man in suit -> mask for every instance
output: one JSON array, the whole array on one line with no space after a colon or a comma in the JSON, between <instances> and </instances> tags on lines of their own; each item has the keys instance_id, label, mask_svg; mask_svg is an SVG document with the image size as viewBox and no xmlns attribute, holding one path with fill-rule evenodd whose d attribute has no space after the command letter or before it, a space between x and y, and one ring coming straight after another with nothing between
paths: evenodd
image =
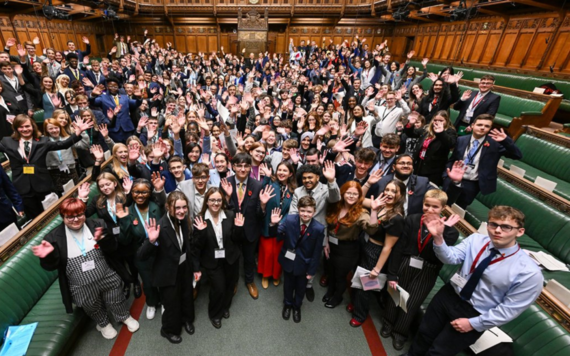
<instances>
[{"instance_id":1,"label":"man in suit","mask_svg":"<svg viewBox=\"0 0 570 356\"><path fill-rule=\"evenodd\" d=\"M67 42L68 48L68 50L64 51L64 54L67 55L71 53L76 54L78 58L78 61L83 61L83 58L91 53L91 48L89 40L87 37L83 36L82 38L82 42L86 44L86 50L84 51L77 50L74 42L70 40Z\"/></svg>"},{"instance_id":2,"label":"man in suit","mask_svg":"<svg viewBox=\"0 0 570 356\"><path fill-rule=\"evenodd\" d=\"M188 213L192 220L199 214L202 209L206 192L210 187L208 183L209 181L209 166L203 163L196 163L192 168L192 179L180 181L177 183L176 190L182 191L185 194L189 201L189 208ZM173 174L174 177L181 175L181 178L185 178L184 172L176 172L176 175ZM175 164L175 168L178 168L179 164Z\"/></svg>"},{"instance_id":3,"label":"man in suit","mask_svg":"<svg viewBox=\"0 0 570 356\"><path fill-rule=\"evenodd\" d=\"M36 37L33 42L29 41L26 41L23 43L27 53L26 59L27 67L31 69L34 63L39 62L40 64L43 60L47 59L43 56L37 56L36 53L36 49L35 45L39 43L39 39Z\"/></svg>"},{"instance_id":4,"label":"man in suit","mask_svg":"<svg viewBox=\"0 0 570 356\"><path fill-rule=\"evenodd\" d=\"M282 313L283 319L288 320L293 308L293 320L298 324L301 320L301 306L305 295L307 280L312 279L318 269L325 233L325 226L313 219L316 209L316 200L308 195L298 200L298 214L290 214L281 220L280 209L275 209L271 214L270 236L276 236L278 240L284 240L278 260L284 270L284 305ZM277 229L275 225L281 221Z\"/></svg>"},{"instance_id":5,"label":"man in suit","mask_svg":"<svg viewBox=\"0 0 570 356\"><path fill-rule=\"evenodd\" d=\"M17 103L17 105L10 105L10 114L14 115L23 114L32 114L33 104L29 95L24 90L25 83L14 73L14 67L8 62L0 62L0 71L3 73L0 76L0 80L3 89L1 93L6 102L13 103Z\"/></svg>"},{"instance_id":6,"label":"man in suit","mask_svg":"<svg viewBox=\"0 0 570 356\"><path fill-rule=\"evenodd\" d=\"M8 226L17 221L15 213L12 213L14 207L20 216L24 216L24 207L22 199L18 193L12 182L0 164L0 210L5 213L0 214L0 231L4 230Z\"/></svg>"},{"instance_id":7,"label":"man in suit","mask_svg":"<svg viewBox=\"0 0 570 356\"><path fill-rule=\"evenodd\" d=\"M94 106L100 107L104 114L108 114L109 110L114 111L119 108L111 122L109 128L109 136L116 142L125 142L128 137L132 135L135 130L133 122L130 116L130 110L140 106L142 100L137 100L129 99L127 95L119 95L119 81L114 77L110 77L106 79L107 83L107 92L102 95L102 86L95 87L91 93L90 102Z\"/></svg>"},{"instance_id":8,"label":"man in suit","mask_svg":"<svg viewBox=\"0 0 570 356\"><path fill-rule=\"evenodd\" d=\"M79 62L77 54L73 53L69 53L66 57L66 61L70 65L62 72L70 78L70 83L77 81L83 84L83 79L86 78L84 71L78 67Z\"/></svg>"},{"instance_id":9,"label":"man in suit","mask_svg":"<svg viewBox=\"0 0 570 356\"><path fill-rule=\"evenodd\" d=\"M129 53L129 47L125 40L124 36L118 36L118 34L115 34L115 40L114 45L117 49L116 54L116 58L120 58L124 56Z\"/></svg>"},{"instance_id":10,"label":"man in suit","mask_svg":"<svg viewBox=\"0 0 570 356\"><path fill-rule=\"evenodd\" d=\"M453 180L448 177L444 183L444 189L451 186L455 186L462 189L456 204L464 209L471 204L479 192L485 195L490 194L496 191L497 180L498 176L497 171L498 162L502 156L517 160L522 159L522 153L515 143L503 130L491 129L493 124L493 116L486 114L482 114L475 118L472 124L472 134L458 138L456 146L448 163L450 169L455 162L462 161L465 173L463 179Z\"/></svg>"},{"instance_id":11,"label":"man in suit","mask_svg":"<svg viewBox=\"0 0 570 356\"><path fill-rule=\"evenodd\" d=\"M226 199L235 213L242 213L247 223L245 226L245 239L242 245L242 250L244 261L245 282L249 293L253 299L258 299L258 290L254 280L256 268L255 263L255 249L259 238L261 234L261 223L264 219L264 215L260 205L259 197L261 193L262 183L259 181L250 177L252 159L250 155L246 153L238 153L232 160L232 165L236 175L222 180L221 186L226 194Z\"/></svg>"},{"instance_id":12,"label":"man in suit","mask_svg":"<svg viewBox=\"0 0 570 356\"><path fill-rule=\"evenodd\" d=\"M106 81L105 77L101 71L100 64L100 62L96 60L92 60L91 63L91 70L86 71L85 76L90 80L94 87L95 86L102 84L102 85L106 85Z\"/></svg>"},{"instance_id":13,"label":"man in suit","mask_svg":"<svg viewBox=\"0 0 570 356\"><path fill-rule=\"evenodd\" d=\"M458 132L470 132L472 123L475 118L482 114L496 115L499 108L501 97L493 92L492 91L495 79L492 75L484 75L479 82L479 91L472 92L471 90L466 90L462 95L461 99L454 104L454 109L459 111L459 114L455 123L455 126Z\"/></svg>"}]
</instances>

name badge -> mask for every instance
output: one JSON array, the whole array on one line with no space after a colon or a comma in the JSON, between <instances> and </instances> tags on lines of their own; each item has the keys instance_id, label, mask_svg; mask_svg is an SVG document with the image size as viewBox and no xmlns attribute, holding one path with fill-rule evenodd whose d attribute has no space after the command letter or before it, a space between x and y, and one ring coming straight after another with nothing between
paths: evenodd
<instances>
[{"instance_id":1,"label":"name badge","mask_svg":"<svg viewBox=\"0 0 570 356\"><path fill-rule=\"evenodd\" d=\"M115 235L119 235L120 233L120 227L115 227L112 229L112 233Z\"/></svg>"},{"instance_id":2,"label":"name badge","mask_svg":"<svg viewBox=\"0 0 570 356\"><path fill-rule=\"evenodd\" d=\"M16 101L20 101L24 100L24 97L21 95L17 95L15 98L18 100Z\"/></svg>"},{"instance_id":3,"label":"name badge","mask_svg":"<svg viewBox=\"0 0 570 356\"><path fill-rule=\"evenodd\" d=\"M215 252L215 258L217 259L221 259L225 258L225 249L217 249L213 252Z\"/></svg>"},{"instance_id":4,"label":"name badge","mask_svg":"<svg viewBox=\"0 0 570 356\"><path fill-rule=\"evenodd\" d=\"M34 166L32 165L24 165L23 168L23 174L35 174Z\"/></svg>"},{"instance_id":5,"label":"name badge","mask_svg":"<svg viewBox=\"0 0 570 356\"><path fill-rule=\"evenodd\" d=\"M421 270L423 267L424 260L422 258L418 257L413 257L413 255L410 259L410 267L416 268Z\"/></svg>"},{"instance_id":6,"label":"name badge","mask_svg":"<svg viewBox=\"0 0 570 356\"><path fill-rule=\"evenodd\" d=\"M181 255L179 261L179 265L186 261L186 253L185 253Z\"/></svg>"},{"instance_id":7,"label":"name badge","mask_svg":"<svg viewBox=\"0 0 570 356\"><path fill-rule=\"evenodd\" d=\"M296 255L295 250L287 250L286 255L285 253L285 258L287 258L293 261L295 260Z\"/></svg>"},{"instance_id":8,"label":"name badge","mask_svg":"<svg viewBox=\"0 0 570 356\"><path fill-rule=\"evenodd\" d=\"M64 172L69 172L69 169L67 164L63 163L61 163L58 167L59 171Z\"/></svg>"},{"instance_id":9,"label":"name badge","mask_svg":"<svg viewBox=\"0 0 570 356\"><path fill-rule=\"evenodd\" d=\"M457 273L455 273L451 279L450 281L457 286L461 288L463 288L467 282L467 280L462 276Z\"/></svg>"},{"instance_id":10,"label":"name badge","mask_svg":"<svg viewBox=\"0 0 570 356\"><path fill-rule=\"evenodd\" d=\"M95 269L95 264L93 260L89 261L82 263L82 272L86 272Z\"/></svg>"},{"instance_id":11,"label":"name badge","mask_svg":"<svg viewBox=\"0 0 570 356\"><path fill-rule=\"evenodd\" d=\"M333 244L338 245L339 241L335 236L329 235L329 243Z\"/></svg>"},{"instance_id":12,"label":"name badge","mask_svg":"<svg viewBox=\"0 0 570 356\"><path fill-rule=\"evenodd\" d=\"M474 111L470 109L468 109L463 119L464 122L469 123L471 118L473 117L474 113Z\"/></svg>"}]
</instances>

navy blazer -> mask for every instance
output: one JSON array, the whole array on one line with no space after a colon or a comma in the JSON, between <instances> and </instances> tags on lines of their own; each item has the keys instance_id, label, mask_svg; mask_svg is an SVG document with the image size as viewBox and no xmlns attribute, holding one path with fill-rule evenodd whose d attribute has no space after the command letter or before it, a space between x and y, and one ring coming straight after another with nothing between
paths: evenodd
<instances>
[{"instance_id":1,"label":"navy blazer","mask_svg":"<svg viewBox=\"0 0 570 356\"><path fill-rule=\"evenodd\" d=\"M428 178L415 175L412 174L409 178L407 184L408 204L406 213L407 215L414 214L419 214L423 212L423 200L425 193L429 190L438 188L431 185ZM376 198L383 192L388 183L395 179L393 173L385 176L379 181L370 187L366 195L366 199L372 196Z\"/></svg>"},{"instance_id":2,"label":"navy blazer","mask_svg":"<svg viewBox=\"0 0 570 356\"><path fill-rule=\"evenodd\" d=\"M111 123L108 128L110 132L118 132L122 128L126 132L134 131L135 127L130 116L130 110L136 108L141 105L141 100L130 99L127 95L119 95L119 104L121 105L121 109ZM108 109L114 109L116 106L114 97L107 93L94 98L90 98L91 104L101 108L103 115L107 113Z\"/></svg>"},{"instance_id":3,"label":"navy blazer","mask_svg":"<svg viewBox=\"0 0 570 356\"><path fill-rule=\"evenodd\" d=\"M490 92L484 96L476 107L470 120L469 125L473 122L476 117L482 114L489 114L495 116L499 108L501 97L493 92ZM454 109L459 111L458 116L454 124L457 130L462 122L468 109L474 99L477 95L479 91L475 91L471 94L470 98L464 101L460 100L456 102L453 106ZM464 125L468 125L465 122Z\"/></svg>"},{"instance_id":4,"label":"navy blazer","mask_svg":"<svg viewBox=\"0 0 570 356\"><path fill-rule=\"evenodd\" d=\"M16 215L11 208L13 207L20 212L24 211L24 207L22 199L15 188L10 179L0 164L0 211L4 212L0 216L0 224L5 224L9 223L16 222Z\"/></svg>"},{"instance_id":5,"label":"navy blazer","mask_svg":"<svg viewBox=\"0 0 570 356\"><path fill-rule=\"evenodd\" d=\"M325 234L325 226L320 223L315 219L312 219L303 237L299 242L300 235L300 218L298 214L290 214L285 217L278 226L274 226L270 227L270 233L275 234L278 240L284 241L278 260L285 272L292 273L297 276L306 274L314 276L318 268ZM294 249L296 256L294 261L285 257L286 251Z\"/></svg>"},{"instance_id":6,"label":"navy blazer","mask_svg":"<svg viewBox=\"0 0 570 356\"><path fill-rule=\"evenodd\" d=\"M249 242L253 242L259 238L261 234L261 229L265 214L261 210L259 198L263 186L262 182L254 179L250 177L248 178L244 197L240 207L238 203L236 179L235 175L227 178L227 180L232 186L233 190L229 201L230 205L227 209L232 209L236 213L241 212L244 216L246 222L244 227L246 238Z\"/></svg>"},{"instance_id":7,"label":"navy blazer","mask_svg":"<svg viewBox=\"0 0 570 356\"><path fill-rule=\"evenodd\" d=\"M96 86L100 84L102 84L106 86L106 79L104 75L100 71L99 81L96 80L96 77L93 71L91 70L89 70L85 72L85 76Z\"/></svg>"},{"instance_id":8,"label":"navy blazer","mask_svg":"<svg viewBox=\"0 0 570 356\"><path fill-rule=\"evenodd\" d=\"M68 76L70 80L70 85L73 81L78 80L82 83L83 86L83 82L82 81L86 76L84 71L78 68L75 69L77 69L79 78L76 78L73 73L71 69L71 67L67 67L63 72L63 74Z\"/></svg>"},{"instance_id":9,"label":"navy blazer","mask_svg":"<svg viewBox=\"0 0 570 356\"><path fill-rule=\"evenodd\" d=\"M513 140L509 137L499 143L488 136L484 139L479 160L478 175L479 188L482 194L489 194L496 191L497 181L498 176L497 169L498 163L501 157L505 156L512 159L518 160L522 159L522 153ZM458 138L456 147L446 166L450 169L455 161L463 160L467 148L470 142L472 135L466 135Z\"/></svg>"}]
</instances>

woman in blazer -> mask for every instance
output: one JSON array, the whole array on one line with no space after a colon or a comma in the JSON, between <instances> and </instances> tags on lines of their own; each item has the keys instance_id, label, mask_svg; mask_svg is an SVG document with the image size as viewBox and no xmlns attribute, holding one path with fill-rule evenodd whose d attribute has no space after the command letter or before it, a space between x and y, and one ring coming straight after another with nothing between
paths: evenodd
<instances>
[{"instance_id":1,"label":"woman in blazer","mask_svg":"<svg viewBox=\"0 0 570 356\"><path fill-rule=\"evenodd\" d=\"M0 149L9 159L12 172L12 180L18 192L23 198L26 215L31 219L39 215L43 210L42 202L52 189L52 180L47 168L46 159L48 152L69 148L81 140L81 133L92 126L93 122L85 122L80 119L74 123L75 131L68 139L61 141L52 141L46 137L42 137L34 121L28 115L18 115L14 120L13 124L14 132L11 137L4 137L0 142Z\"/></svg>"},{"instance_id":2,"label":"woman in blazer","mask_svg":"<svg viewBox=\"0 0 570 356\"><path fill-rule=\"evenodd\" d=\"M277 239L269 234L269 229L271 222L271 212L275 208L280 208L284 217L288 214L290 206L296 187L295 170L292 164L287 162L282 162L277 167L275 174L271 175L271 171L265 164L260 167L265 177L263 181L264 189L260 197L260 201L261 207L265 214L259 246L258 267L258 273L262 274L262 287L267 290L269 283L269 277L273 277L273 284L278 287L282 270L278 258L283 242L278 242Z\"/></svg>"},{"instance_id":3,"label":"woman in blazer","mask_svg":"<svg viewBox=\"0 0 570 356\"><path fill-rule=\"evenodd\" d=\"M206 192L202 209L200 215L195 218L194 225L196 229L194 234L196 254L210 281L211 285L209 296L208 314L214 327L219 329L222 325L221 321L222 317L227 319L230 315L229 311L234 293L234 288L237 284L239 277L239 266L240 248L237 243L244 239L243 225L244 221L243 214L234 212L226 209L226 201L220 188L212 187Z\"/></svg>"},{"instance_id":4,"label":"woman in blazer","mask_svg":"<svg viewBox=\"0 0 570 356\"><path fill-rule=\"evenodd\" d=\"M156 219L149 219L149 225L147 229L148 237L138 251L138 258L144 261L154 256L154 262L152 266L152 285L159 289L160 299L165 309L162 318L161 335L170 342L176 344L182 341L181 335L182 325L190 335L194 334L194 314L193 281L200 279L199 262L192 250L190 234L190 227L188 223L188 200L182 191L172 191L168 197L166 205L167 212L157 224Z\"/></svg>"},{"instance_id":5,"label":"woman in blazer","mask_svg":"<svg viewBox=\"0 0 570 356\"><path fill-rule=\"evenodd\" d=\"M409 115L407 124L404 129L406 136L412 138L420 138L415 147L414 158L414 171L417 175L426 177L432 182L439 186L443 184L443 176L450 151L455 147L457 140L457 133L454 127L451 123L447 111L442 110L436 113L430 123L425 128L415 128L417 116L413 115Z\"/></svg>"}]
</instances>

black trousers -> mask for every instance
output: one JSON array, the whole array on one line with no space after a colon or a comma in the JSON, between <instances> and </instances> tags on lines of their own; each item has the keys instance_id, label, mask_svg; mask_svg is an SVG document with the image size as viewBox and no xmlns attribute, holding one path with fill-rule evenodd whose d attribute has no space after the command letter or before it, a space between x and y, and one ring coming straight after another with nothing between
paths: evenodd
<instances>
[{"instance_id":1,"label":"black trousers","mask_svg":"<svg viewBox=\"0 0 570 356\"><path fill-rule=\"evenodd\" d=\"M479 182L467 180L463 179L461 183L461 189L462 189L461 193L457 199L456 204L464 209L472 203L475 199L477 195L480 191ZM445 191L450 184L454 184L447 177L443 187Z\"/></svg>"},{"instance_id":2,"label":"black trousers","mask_svg":"<svg viewBox=\"0 0 570 356\"><path fill-rule=\"evenodd\" d=\"M42 193L32 191L27 194L22 196L24 206L24 210L28 218L29 219L33 219L40 215L44 210L42 202L49 193L50 192L46 192Z\"/></svg>"},{"instance_id":3,"label":"black trousers","mask_svg":"<svg viewBox=\"0 0 570 356\"><path fill-rule=\"evenodd\" d=\"M364 322L368 316L370 307L370 302L375 299L380 304L381 295L387 290L385 286L381 292L371 291L365 291L362 289L353 289L353 302L354 306L353 317L360 322ZM375 267L383 248L384 247L374 243L369 240L365 245L362 252L362 256L359 265L367 270L371 270ZM386 268L383 267L382 271L385 271ZM385 299L391 299L390 297Z\"/></svg>"},{"instance_id":4,"label":"black trousers","mask_svg":"<svg viewBox=\"0 0 570 356\"><path fill-rule=\"evenodd\" d=\"M291 306L297 309L301 307L305 294L307 283L306 274L299 275L295 275L292 273L284 271L284 304L287 306Z\"/></svg>"},{"instance_id":5,"label":"black trousers","mask_svg":"<svg viewBox=\"0 0 570 356\"><path fill-rule=\"evenodd\" d=\"M260 237L257 237L254 241L250 242L251 241L244 241L242 244L242 251L244 263L244 267L245 281L246 284L253 283L256 270L255 258L255 254L258 241Z\"/></svg>"},{"instance_id":6,"label":"black trousers","mask_svg":"<svg viewBox=\"0 0 570 356\"><path fill-rule=\"evenodd\" d=\"M338 303L343 299L343 295L347 287L347 274L357 266L359 255L359 241L339 241L339 245L329 244L330 248L330 259L327 264L328 270L327 272L329 281L327 295L330 297L333 304Z\"/></svg>"},{"instance_id":7,"label":"black trousers","mask_svg":"<svg viewBox=\"0 0 570 356\"><path fill-rule=\"evenodd\" d=\"M135 258L134 262L140 274L143 283L142 287L146 298L146 302L147 306L156 307L158 306L160 298L158 288L152 286L152 266L154 263L154 257L152 257L145 261L142 261Z\"/></svg>"},{"instance_id":8,"label":"black trousers","mask_svg":"<svg viewBox=\"0 0 570 356\"><path fill-rule=\"evenodd\" d=\"M181 263L178 268L176 282L174 286L162 287L159 288L160 298L165 309L162 319L162 329L167 333L177 335L181 335L182 325L185 322L193 322L195 316L194 309L193 288L192 284L194 277L187 265L188 261Z\"/></svg>"},{"instance_id":9,"label":"black trousers","mask_svg":"<svg viewBox=\"0 0 570 356\"><path fill-rule=\"evenodd\" d=\"M233 297L234 288L239 279L239 260L232 264L228 264L225 259L219 262L217 268L211 269L204 269L210 283L208 311L209 319L221 319L224 312L230 308Z\"/></svg>"},{"instance_id":10,"label":"black trousers","mask_svg":"<svg viewBox=\"0 0 570 356\"><path fill-rule=\"evenodd\" d=\"M423 318L418 332L408 354L415 356L453 356L457 354L467 347L473 344L483 333L475 330L465 333L461 333L455 330L449 322L459 318L471 318L481 315L478 311L474 309L472 305L460 298L455 292L451 285L448 282L434 297L429 306Z\"/></svg>"}]
</instances>

